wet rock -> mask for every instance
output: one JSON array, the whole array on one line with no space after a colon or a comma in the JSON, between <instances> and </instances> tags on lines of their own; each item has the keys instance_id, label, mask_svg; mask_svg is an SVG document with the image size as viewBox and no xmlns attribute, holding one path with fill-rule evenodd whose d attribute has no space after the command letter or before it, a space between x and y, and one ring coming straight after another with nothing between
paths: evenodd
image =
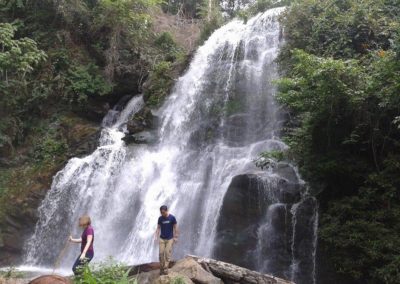
<instances>
[{"instance_id":1,"label":"wet rock","mask_svg":"<svg viewBox=\"0 0 400 284\"><path fill-rule=\"evenodd\" d=\"M41 276L29 282L29 284L71 284L72 282L67 278L61 276L55 275L43 275L45 276Z\"/></svg>"},{"instance_id":2,"label":"wet rock","mask_svg":"<svg viewBox=\"0 0 400 284\"><path fill-rule=\"evenodd\" d=\"M253 268L254 264L252 259L246 256L246 252L254 250L257 244L257 229L259 224L264 216L267 209L268 205L265 201L265 196L262 181L257 175L251 174L235 176L232 180L225 195L220 213L220 217L218 221L216 243L214 253L216 258L234 263L238 265Z\"/></svg>"},{"instance_id":3,"label":"wet rock","mask_svg":"<svg viewBox=\"0 0 400 284\"><path fill-rule=\"evenodd\" d=\"M278 162L274 167L273 172L283 178L290 182L295 183L299 183L299 179L297 174L293 166L288 163L282 162Z\"/></svg>"},{"instance_id":4,"label":"wet rock","mask_svg":"<svg viewBox=\"0 0 400 284\"><path fill-rule=\"evenodd\" d=\"M216 258L233 263L237 265L252 269L256 269L259 265L254 254L257 248L259 238L260 226L266 222L267 211L272 214L269 218L271 224L277 232L285 232L289 229L290 223L290 208L292 204L300 201L301 197L302 185L297 182L297 176L291 167L282 163L273 174L266 175L265 171L258 174L247 174L235 176L232 180L225 195L217 226L216 243L214 251ZM287 238L280 240L280 242L285 248ZM277 204L275 210L269 210L272 204Z\"/></svg>"},{"instance_id":5,"label":"wet rock","mask_svg":"<svg viewBox=\"0 0 400 284\"><path fill-rule=\"evenodd\" d=\"M98 141L100 134L100 129L99 125L83 119L70 115L65 117L60 125L62 129L63 135L67 140L68 147L69 151L68 156L71 157L79 157L87 154L92 152L96 149L98 145Z\"/></svg>"},{"instance_id":6,"label":"wet rock","mask_svg":"<svg viewBox=\"0 0 400 284\"><path fill-rule=\"evenodd\" d=\"M126 135L126 136L122 138L127 144L135 143L136 144L153 144L157 142L158 141L158 137L156 132L154 131L142 131L142 132L130 135Z\"/></svg>"},{"instance_id":7,"label":"wet rock","mask_svg":"<svg viewBox=\"0 0 400 284\"><path fill-rule=\"evenodd\" d=\"M85 107L81 109L77 109L75 112L81 117L88 120L96 123L100 123L110 108L110 103L106 101L92 99L88 99L90 100L85 105Z\"/></svg>"},{"instance_id":8,"label":"wet rock","mask_svg":"<svg viewBox=\"0 0 400 284\"><path fill-rule=\"evenodd\" d=\"M296 209L295 231L296 233L294 237L295 244L293 254L295 258L299 260L297 264L298 266L295 277L301 283L306 283L310 280L307 276L313 274L313 269L314 261L313 256L309 254L310 251L314 251L314 246L316 246L315 232L317 224L317 212L318 208L317 201L314 197L307 197L299 203Z\"/></svg>"},{"instance_id":9,"label":"wet rock","mask_svg":"<svg viewBox=\"0 0 400 284\"><path fill-rule=\"evenodd\" d=\"M151 109L147 107L144 107L143 109L138 112L128 121L127 126L128 134L133 134L141 132L146 130L153 129L156 127L157 122L157 118L152 113Z\"/></svg>"}]
</instances>

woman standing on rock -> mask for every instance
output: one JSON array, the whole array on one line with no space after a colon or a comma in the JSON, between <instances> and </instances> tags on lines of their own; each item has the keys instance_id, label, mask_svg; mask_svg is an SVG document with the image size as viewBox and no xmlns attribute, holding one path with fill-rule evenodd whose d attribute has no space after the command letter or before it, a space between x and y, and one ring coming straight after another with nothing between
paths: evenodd
<instances>
[{"instance_id":1,"label":"woman standing on rock","mask_svg":"<svg viewBox=\"0 0 400 284\"><path fill-rule=\"evenodd\" d=\"M89 263L92 259L94 255L93 242L94 244L94 231L91 225L91 220L89 216L83 216L79 218L79 227L84 229L80 239L75 239L71 236L69 237L69 241L75 243L81 243L81 254L76 260L72 268L75 275L79 274L81 269L83 268L84 264Z\"/></svg>"}]
</instances>

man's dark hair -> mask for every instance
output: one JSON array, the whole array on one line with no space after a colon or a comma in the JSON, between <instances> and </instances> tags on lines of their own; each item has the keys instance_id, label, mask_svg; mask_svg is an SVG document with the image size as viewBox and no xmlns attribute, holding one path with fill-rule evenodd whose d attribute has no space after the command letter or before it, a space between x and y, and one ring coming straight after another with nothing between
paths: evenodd
<instances>
[{"instance_id":1,"label":"man's dark hair","mask_svg":"<svg viewBox=\"0 0 400 284\"><path fill-rule=\"evenodd\" d=\"M168 211L168 207L166 205L162 205L160 208L160 211Z\"/></svg>"}]
</instances>

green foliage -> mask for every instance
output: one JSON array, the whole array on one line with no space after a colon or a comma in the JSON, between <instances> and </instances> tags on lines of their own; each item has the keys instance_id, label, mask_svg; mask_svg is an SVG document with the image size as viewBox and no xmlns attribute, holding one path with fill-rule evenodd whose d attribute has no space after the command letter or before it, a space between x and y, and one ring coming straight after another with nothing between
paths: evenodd
<instances>
[{"instance_id":1,"label":"green foliage","mask_svg":"<svg viewBox=\"0 0 400 284\"><path fill-rule=\"evenodd\" d=\"M222 15L220 6L218 1L214 0L208 0L199 5L198 11L198 15L205 21L202 26L201 31L199 42L202 43L217 29L223 25L224 20Z\"/></svg>"},{"instance_id":2,"label":"green foliage","mask_svg":"<svg viewBox=\"0 0 400 284\"><path fill-rule=\"evenodd\" d=\"M327 249L338 269L342 273L350 275L355 279L364 279L366 274L375 283L396 283L400 272L398 268L399 258L398 248L400 244L400 237L394 232L399 232L400 207L397 192L400 185L400 180L397 173L400 169L399 155L385 162L385 167L381 172L372 174L368 177L365 186L360 187L359 194L332 202L326 214L324 214L321 223L320 237L327 243ZM349 254L356 255L357 260L349 258Z\"/></svg>"},{"instance_id":3,"label":"green foliage","mask_svg":"<svg viewBox=\"0 0 400 284\"><path fill-rule=\"evenodd\" d=\"M153 106L158 106L166 95L167 95L171 88L173 83L173 79L171 75L172 67L172 63L167 61L161 61L154 66L150 74L149 81L150 85L145 91L144 95L148 105Z\"/></svg>"},{"instance_id":4,"label":"green foliage","mask_svg":"<svg viewBox=\"0 0 400 284\"><path fill-rule=\"evenodd\" d=\"M96 65L92 64L87 65L73 66L69 69L66 77L67 85L66 87L67 93L71 95L69 99L72 102L76 101L78 102L82 102L87 100L89 96L104 95L110 92L112 88L110 84L106 82L104 78L100 74L98 69Z\"/></svg>"},{"instance_id":5,"label":"green foliage","mask_svg":"<svg viewBox=\"0 0 400 284\"><path fill-rule=\"evenodd\" d=\"M174 61L178 59L182 56L183 52L182 48L179 47L173 38L170 32L162 32L155 40L155 44L164 54L164 56L165 60L173 62Z\"/></svg>"},{"instance_id":6,"label":"green foliage","mask_svg":"<svg viewBox=\"0 0 400 284\"><path fill-rule=\"evenodd\" d=\"M268 151L260 154L258 158L254 160L255 165L260 168L263 169L267 169L275 166L276 162L279 162L288 159L286 151Z\"/></svg>"},{"instance_id":7,"label":"green foliage","mask_svg":"<svg viewBox=\"0 0 400 284\"><path fill-rule=\"evenodd\" d=\"M0 271L0 277L2 277L6 279L10 279L23 278L25 276L23 272L18 271L15 267L12 266L6 269L7 270Z\"/></svg>"},{"instance_id":8,"label":"green foliage","mask_svg":"<svg viewBox=\"0 0 400 284\"><path fill-rule=\"evenodd\" d=\"M258 0L247 9L245 10L244 11L247 17L252 16L258 13L266 11L266 10L278 7L288 6L294 1L292 0ZM239 11L239 13L244 13L240 11ZM237 15L240 16L240 15L241 14Z\"/></svg>"},{"instance_id":9,"label":"green foliage","mask_svg":"<svg viewBox=\"0 0 400 284\"><path fill-rule=\"evenodd\" d=\"M184 284L186 283L183 277L178 277L180 276L176 277L173 279L172 280L172 284Z\"/></svg>"},{"instance_id":10,"label":"green foliage","mask_svg":"<svg viewBox=\"0 0 400 284\"><path fill-rule=\"evenodd\" d=\"M8 98L2 97L2 102L6 104L6 106L11 106L18 101L19 97L23 96L27 92L26 88L29 82L26 78L26 75L33 72L35 67L46 59L46 55L43 50L38 49L36 42L29 38L24 38L16 39L15 35L17 28L11 24L7 23L0 23L0 89ZM24 90L23 94L19 93Z\"/></svg>"},{"instance_id":11,"label":"green foliage","mask_svg":"<svg viewBox=\"0 0 400 284\"><path fill-rule=\"evenodd\" d=\"M36 162L40 162L44 161L48 162L50 161L54 161L65 155L68 148L67 142L62 134L57 121L56 123L50 124L47 129L41 128L36 128L34 131L43 135L37 135L37 139L33 143L34 146L33 151L33 157Z\"/></svg>"},{"instance_id":12,"label":"green foliage","mask_svg":"<svg viewBox=\"0 0 400 284\"><path fill-rule=\"evenodd\" d=\"M94 10L95 16L94 20L96 25L99 28L105 28L109 29L114 33L118 34L122 32L126 33L135 44L138 44L147 34L151 20L148 13L148 9L162 2L158 0L101 0Z\"/></svg>"},{"instance_id":13,"label":"green foliage","mask_svg":"<svg viewBox=\"0 0 400 284\"><path fill-rule=\"evenodd\" d=\"M87 264L82 268L81 275L74 279L74 283L79 284L137 284L137 279L129 277L130 268L129 270L123 265L116 262L111 259L107 261L99 264L91 268Z\"/></svg>"},{"instance_id":14,"label":"green foliage","mask_svg":"<svg viewBox=\"0 0 400 284\"><path fill-rule=\"evenodd\" d=\"M31 98L30 93L31 89L35 87L35 83L29 75L35 71L39 64L46 60L46 54L37 47L37 43L29 38L16 38L17 27L7 23L0 23L0 93L2 94L0 98L0 114L2 114L0 122L0 145L10 144L16 139L21 132L21 117L16 116L16 112L22 112L26 110Z\"/></svg>"},{"instance_id":15,"label":"green foliage","mask_svg":"<svg viewBox=\"0 0 400 284\"><path fill-rule=\"evenodd\" d=\"M296 161L304 178L309 182L320 203L321 217L319 245L329 257L337 272L361 283L396 283L400 276L397 266L400 256L399 247L400 232L397 222L400 212L399 176L400 130L397 125L400 112L400 63L398 59L399 3L395 1L330 1L299 0L294 2L282 20L287 36L287 41L280 54L279 63L286 77L278 81L279 87L278 100L290 110L292 119L288 122L292 129L285 138L290 147L289 153Z\"/></svg>"},{"instance_id":16,"label":"green foliage","mask_svg":"<svg viewBox=\"0 0 400 284\"><path fill-rule=\"evenodd\" d=\"M385 0L368 0L364 1L338 0L330 0L322 2L315 0L298 0L293 2L284 20L285 27L290 31L287 35L288 46L296 48L300 48L308 52L318 55L341 57L351 57L360 54L364 54L373 49L387 49L398 24L397 20L400 15L400 10L398 3Z\"/></svg>"}]
</instances>

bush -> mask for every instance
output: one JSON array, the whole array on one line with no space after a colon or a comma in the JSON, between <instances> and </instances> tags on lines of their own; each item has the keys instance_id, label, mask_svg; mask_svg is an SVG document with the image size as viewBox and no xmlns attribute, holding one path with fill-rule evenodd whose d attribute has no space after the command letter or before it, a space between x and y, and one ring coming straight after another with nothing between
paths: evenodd
<instances>
[{"instance_id":1,"label":"bush","mask_svg":"<svg viewBox=\"0 0 400 284\"><path fill-rule=\"evenodd\" d=\"M84 65L72 66L68 71L66 78L67 84L66 88L67 92L67 97L70 102L83 102L87 100L89 96L104 95L111 92L112 88L111 84L107 83L103 77L99 73L98 67L93 64Z\"/></svg>"},{"instance_id":2,"label":"bush","mask_svg":"<svg viewBox=\"0 0 400 284\"><path fill-rule=\"evenodd\" d=\"M151 72L148 80L149 84L145 91L144 95L148 105L153 106L158 106L162 102L164 98L169 92L173 84L173 78L170 74L172 70L172 64L167 61L161 61L154 66Z\"/></svg>"},{"instance_id":3,"label":"bush","mask_svg":"<svg viewBox=\"0 0 400 284\"><path fill-rule=\"evenodd\" d=\"M171 33L167 32L163 32L155 39L155 43L158 48L164 53L164 56L165 60L173 62L174 61L183 53L182 49L177 45L172 36Z\"/></svg>"},{"instance_id":4,"label":"bush","mask_svg":"<svg viewBox=\"0 0 400 284\"><path fill-rule=\"evenodd\" d=\"M129 270L122 264L116 262L111 259L107 261L91 267L89 265L85 265L82 269L80 276L74 279L74 283L79 284L137 284L137 279L129 277L130 268Z\"/></svg>"},{"instance_id":5,"label":"bush","mask_svg":"<svg viewBox=\"0 0 400 284\"><path fill-rule=\"evenodd\" d=\"M221 12L221 8L218 1L214 0L210 0L202 3L199 8L198 15L204 20L201 28L201 32L199 42L202 43L208 39L210 35L224 23L224 19Z\"/></svg>"}]
</instances>

